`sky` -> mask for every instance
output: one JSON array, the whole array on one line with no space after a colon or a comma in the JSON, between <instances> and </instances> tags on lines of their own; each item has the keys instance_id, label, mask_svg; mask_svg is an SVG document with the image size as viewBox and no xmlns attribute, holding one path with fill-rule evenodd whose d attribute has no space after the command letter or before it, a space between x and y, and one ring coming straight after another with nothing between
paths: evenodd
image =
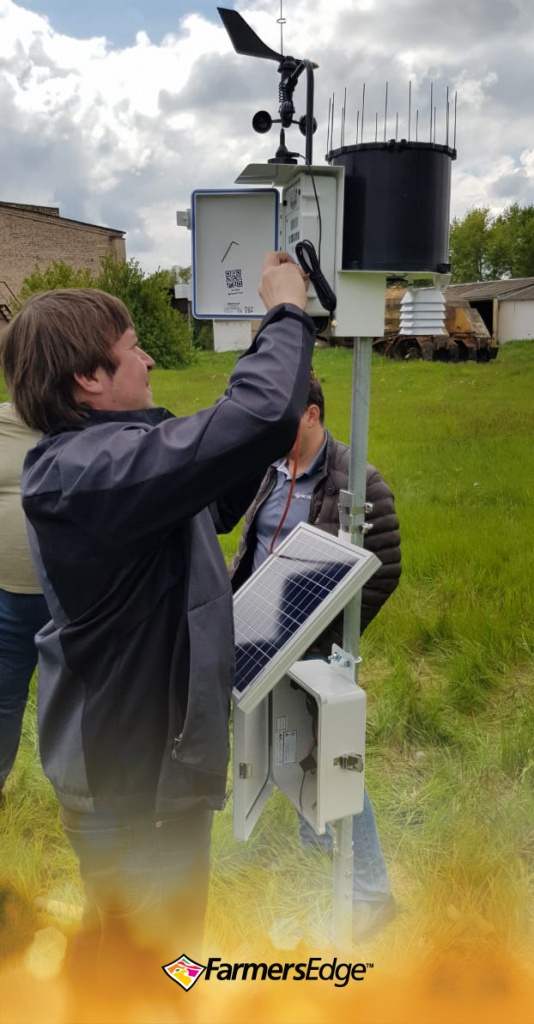
<instances>
[{"instance_id":1,"label":"sky","mask_svg":"<svg viewBox=\"0 0 534 1024\"><path fill-rule=\"evenodd\" d=\"M238 174L249 162L263 162L274 155L279 141L276 126L266 136L253 133L250 120L259 108L277 117L279 80L276 63L235 54L215 6L207 0L89 0L27 0L26 4L0 0L0 201L59 206L62 216L125 230L127 256L137 258L145 271L191 263L191 235L176 223L176 211L188 208L194 188L231 188ZM364 142L396 136L408 135L408 100L411 81L410 137L414 139L416 117L419 140L429 139L431 88L435 113L436 142L446 143L447 88L449 97L449 144L453 141L453 105L457 93L457 160L453 163L451 215L461 217L473 206L487 206L496 214L512 203L534 204L534 8L531 0L383 0L282 0L283 37L281 41L280 0L224 0L226 7L235 7L269 48L315 61L315 115L319 125L314 143L314 163L325 163L329 104L334 95L333 147L341 145L341 113L346 89L345 144L353 143L361 126L362 91L365 82ZM305 76L301 78L294 95L297 118L306 112ZM295 126L286 135L289 148L304 153L304 140ZM384 124L387 81L388 113Z\"/></svg>"}]
</instances>

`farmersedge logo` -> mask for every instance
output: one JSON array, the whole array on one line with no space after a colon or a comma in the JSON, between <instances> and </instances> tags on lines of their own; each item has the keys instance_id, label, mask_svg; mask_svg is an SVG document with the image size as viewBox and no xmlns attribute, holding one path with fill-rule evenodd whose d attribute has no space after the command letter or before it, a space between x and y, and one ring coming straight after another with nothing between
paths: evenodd
<instances>
[{"instance_id":1,"label":"farmersedge logo","mask_svg":"<svg viewBox=\"0 0 534 1024\"><path fill-rule=\"evenodd\" d=\"M310 957L307 962L281 964L276 962L268 965L264 963L225 963L219 958L210 958L206 968L205 981L213 976L220 981L246 980L248 978L255 981L275 980L308 981L333 981L336 987L345 987L350 980L362 981L372 964L356 963L338 963L337 956L331 961L323 962L321 957Z\"/></svg>"},{"instance_id":2,"label":"farmersedge logo","mask_svg":"<svg viewBox=\"0 0 534 1024\"><path fill-rule=\"evenodd\" d=\"M231 963L224 962L218 957L210 957L205 970L204 980L231 981L241 980L264 981L268 979L272 981L332 981L336 987L344 987L351 981L363 981L367 972L374 965L370 963L354 963L338 962L337 956L330 961L323 961L321 957L311 957L306 961L295 963Z\"/></svg>"}]
</instances>

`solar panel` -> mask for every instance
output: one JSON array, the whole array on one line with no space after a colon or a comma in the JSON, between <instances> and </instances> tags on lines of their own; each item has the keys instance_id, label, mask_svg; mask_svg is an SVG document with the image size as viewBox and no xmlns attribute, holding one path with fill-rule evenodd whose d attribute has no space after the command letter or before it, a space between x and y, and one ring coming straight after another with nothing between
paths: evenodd
<instances>
[{"instance_id":1,"label":"solar panel","mask_svg":"<svg viewBox=\"0 0 534 1024\"><path fill-rule=\"evenodd\" d=\"M243 711L251 711L303 654L376 570L381 563L371 552L333 537L306 523L299 523L280 546L235 594L234 601L236 672L233 699Z\"/></svg>"}]
</instances>

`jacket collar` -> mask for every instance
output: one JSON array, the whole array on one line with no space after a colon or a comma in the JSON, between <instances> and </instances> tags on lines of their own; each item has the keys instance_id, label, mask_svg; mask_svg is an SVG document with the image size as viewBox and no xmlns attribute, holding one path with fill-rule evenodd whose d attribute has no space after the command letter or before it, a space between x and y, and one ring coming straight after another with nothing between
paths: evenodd
<instances>
[{"instance_id":1,"label":"jacket collar","mask_svg":"<svg viewBox=\"0 0 534 1024\"><path fill-rule=\"evenodd\" d=\"M49 436L54 436L63 433L87 429L89 427L106 423L143 424L154 426L174 416L169 411L162 407L138 410L117 412L108 410L97 410L87 406L83 406L84 418L77 424L60 423L54 430L49 432Z\"/></svg>"}]
</instances>

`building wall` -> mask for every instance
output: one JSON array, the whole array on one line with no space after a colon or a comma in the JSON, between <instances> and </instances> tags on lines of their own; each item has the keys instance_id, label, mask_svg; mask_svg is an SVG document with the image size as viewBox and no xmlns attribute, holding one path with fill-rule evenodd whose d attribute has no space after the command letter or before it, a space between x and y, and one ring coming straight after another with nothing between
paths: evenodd
<instances>
[{"instance_id":1,"label":"building wall","mask_svg":"<svg viewBox=\"0 0 534 1024\"><path fill-rule=\"evenodd\" d=\"M125 242L118 231L79 223L61 218L53 208L45 212L40 207L24 207L15 203L13 207L0 205L0 290L4 281L15 295L20 291L23 279L37 267L44 271L54 260L62 260L77 269L87 268L97 271L104 256L110 253L118 260L126 259Z\"/></svg>"},{"instance_id":2,"label":"building wall","mask_svg":"<svg viewBox=\"0 0 534 1024\"><path fill-rule=\"evenodd\" d=\"M252 322L249 320L213 320L214 338L214 351L217 352L246 350L250 346L252 338Z\"/></svg>"},{"instance_id":3,"label":"building wall","mask_svg":"<svg viewBox=\"0 0 534 1024\"><path fill-rule=\"evenodd\" d=\"M499 344L503 344L512 340L534 339L534 301L530 300L520 301L507 300L499 302L498 335Z\"/></svg>"}]
</instances>

